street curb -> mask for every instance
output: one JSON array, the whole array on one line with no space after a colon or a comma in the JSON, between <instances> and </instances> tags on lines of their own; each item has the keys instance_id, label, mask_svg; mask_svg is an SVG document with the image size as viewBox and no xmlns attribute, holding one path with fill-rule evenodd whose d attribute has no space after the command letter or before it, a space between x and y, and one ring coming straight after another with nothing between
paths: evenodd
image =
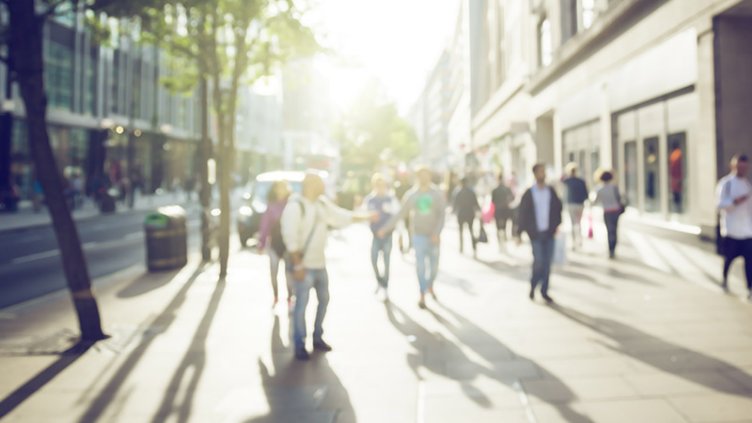
<instances>
[{"instance_id":1,"label":"street curb","mask_svg":"<svg viewBox=\"0 0 752 423\"><path fill-rule=\"evenodd\" d=\"M138 209L127 209L120 212L108 213L106 214L100 213L93 215L73 219L77 226L79 222L84 222L105 216L120 216L132 214L140 212L147 212L163 206L155 206L153 207ZM50 221L45 223L33 224L14 228L0 229L0 235L6 235L28 231L42 228L52 226L52 222ZM191 211L192 206L187 207L183 204L178 204L189 212ZM46 213L49 217L49 212Z\"/></svg>"}]
</instances>

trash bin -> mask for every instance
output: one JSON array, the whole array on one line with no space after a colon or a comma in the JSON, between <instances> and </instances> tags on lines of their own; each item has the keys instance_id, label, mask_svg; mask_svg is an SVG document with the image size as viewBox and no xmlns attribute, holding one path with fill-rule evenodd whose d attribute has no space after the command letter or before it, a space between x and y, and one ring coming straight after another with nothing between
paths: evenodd
<instances>
[{"instance_id":1,"label":"trash bin","mask_svg":"<svg viewBox=\"0 0 752 423\"><path fill-rule=\"evenodd\" d=\"M184 266L187 262L187 247L186 214L184 209L179 206L167 206L147 215L144 223L147 267L150 272L178 268Z\"/></svg>"}]
</instances>

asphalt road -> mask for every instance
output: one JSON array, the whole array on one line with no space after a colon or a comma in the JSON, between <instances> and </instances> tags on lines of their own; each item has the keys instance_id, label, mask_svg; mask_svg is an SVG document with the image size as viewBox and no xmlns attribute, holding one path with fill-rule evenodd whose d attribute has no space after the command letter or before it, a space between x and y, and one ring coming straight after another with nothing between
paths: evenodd
<instances>
[{"instance_id":1,"label":"asphalt road","mask_svg":"<svg viewBox=\"0 0 752 423\"><path fill-rule=\"evenodd\" d=\"M0 308L5 307L65 288L61 259L52 228L47 226L19 230L0 232ZM147 211L130 211L111 215L99 216L77 222L79 233L89 267L90 277L94 279L126 268L145 261L145 247L143 223ZM197 249L200 237L198 212L189 214L188 229L189 251Z\"/></svg>"}]
</instances>

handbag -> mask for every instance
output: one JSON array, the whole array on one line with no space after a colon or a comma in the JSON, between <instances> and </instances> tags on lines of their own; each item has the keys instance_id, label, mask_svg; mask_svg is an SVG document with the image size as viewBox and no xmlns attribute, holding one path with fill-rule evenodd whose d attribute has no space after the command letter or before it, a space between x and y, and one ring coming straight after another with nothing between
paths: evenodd
<instances>
[{"instance_id":1,"label":"handbag","mask_svg":"<svg viewBox=\"0 0 752 423\"><path fill-rule=\"evenodd\" d=\"M553 251L552 264L561 265L566 264L566 236L560 231L554 238L554 247Z\"/></svg>"}]
</instances>

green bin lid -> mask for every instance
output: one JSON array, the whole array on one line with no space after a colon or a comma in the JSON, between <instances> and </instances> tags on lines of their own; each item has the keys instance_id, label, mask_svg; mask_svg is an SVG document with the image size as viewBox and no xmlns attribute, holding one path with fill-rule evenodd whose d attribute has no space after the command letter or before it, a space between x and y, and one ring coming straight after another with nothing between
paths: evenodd
<instances>
[{"instance_id":1,"label":"green bin lid","mask_svg":"<svg viewBox=\"0 0 752 423\"><path fill-rule=\"evenodd\" d=\"M146 216L144 224L148 227L153 228L166 228L168 225L168 216L161 213L151 213Z\"/></svg>"}]
</instances>

